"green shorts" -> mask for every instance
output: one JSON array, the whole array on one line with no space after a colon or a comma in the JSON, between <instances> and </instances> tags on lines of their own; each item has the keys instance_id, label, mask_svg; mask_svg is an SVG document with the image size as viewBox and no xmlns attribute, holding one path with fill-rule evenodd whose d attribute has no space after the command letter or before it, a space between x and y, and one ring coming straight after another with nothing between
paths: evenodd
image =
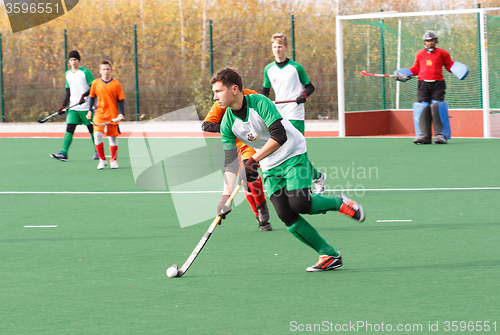
<instances>
[{"instance_id":1,"label":"green shorts","mask_svg":"<svg viewBox=\"0 0 500 335\"><path fill-rule=\"evenodd\" d=\"M304 135L305 131L305 121L303 120L289 120L290 123L298 130Z\"/></svg>"},{"instance_id":2,"label":"green shorts","mask_svg":"<svg viewBox=\"0 0 500 335\"><path fill-rule=\"evenodd\" d=\"M311 187L311 168L307 153L306 153L290 158L281 164L267 171L263 171L264 183L269 196L270 196L276 192L285 187L289 190L297 190Z\"/></svg>"},{"instance_id":3,"label":"green shorts","mask_svg":"<svg viewBox=\"0 0 500 335\"><path fill-rule=\"evenodd\" d=\"M67 124L85 125L87 126L91 124L89 120L86 117L88 111L67 110L66 121Z\"/></svg>"}]
</instances>

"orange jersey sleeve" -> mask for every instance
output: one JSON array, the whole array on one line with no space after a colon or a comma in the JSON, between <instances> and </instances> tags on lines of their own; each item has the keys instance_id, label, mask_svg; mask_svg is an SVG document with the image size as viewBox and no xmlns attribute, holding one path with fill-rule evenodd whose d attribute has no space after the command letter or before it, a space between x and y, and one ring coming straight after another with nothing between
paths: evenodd
<instances>
[{"instance_id":1,"label":"orange jersey sleeve","mask_svg":"<svg viewBox=\"0 0 500 335\"><path fill-rule=\"evenodd\" d=\"M226 111L227 110L222 108L216 103L214 103L211 108L211 109L205 118L204 121L216 124L219 123L222 119ZM253 94L259 94L256 91L248 89L243 89L243 93L244 95Z\"/></svg>"},{"instance_id":2,"label":"orange jersey sleeve","mask_svg":"<svg viewBox=\"0 0 500 335\"><path fill-rule=\"evenodd\" d=\"M212 106L210 111L205 118L204 121L216 124L220 123L220 122L225 114L226 109L221 108L216 102ZM237 138L236 143L238 150L242 156L242 159L248 159L255 154L255 150L253 148L249 147L242 142ZM243 95L254 94L259 94L256 91L248 89L243 89Z\"/></svg>"}]
</instances>

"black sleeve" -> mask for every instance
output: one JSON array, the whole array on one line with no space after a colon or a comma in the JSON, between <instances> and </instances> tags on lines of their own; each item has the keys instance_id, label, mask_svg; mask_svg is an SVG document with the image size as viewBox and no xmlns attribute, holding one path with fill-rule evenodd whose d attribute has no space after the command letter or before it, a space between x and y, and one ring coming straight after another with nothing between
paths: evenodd
<instances>
[{"instance_id":1,"label":"black sleeve","mask_svg":"<svg viewBox=\"0 0 500 335\"><path fill-rule=\"evenodd\" d=\"M224 172L228 171L237 174L239 166L238 155L237 149L235 148L236 149L226 150L224 151L225 155L224 170L223 169Z\"/></svg>"},{"instance_id":2,"label":"black sleeve","mask_svg":"<svg viewBox=\"0 0 500 335\"><path fill-rule=\"evenodd\" d=\"M310 96L315 90L315 88L312 83L309 83L309 84L305 86L305 90L304 91L306 92L307 96Z\"/></svg>"},{"instance_id":3,"label":"black sleeve","mask_svg":"<svg viewBox=\"0 0 500 335\"><path fill-rule=\"evenodd\" d=\"M267 97L269 97L270 93L270 88L266 88L264 86L261 93Z\"/></svg>"},{"instance_id":4,"label":"black sleeve","mask_svg":"<svg viewBox=\"0 0 500 335\"><path fill-rule=\"evenodd\" d=\"M95 103L95 97L90 97L89 107L89 111L92 110L93 107Z\"/></svg>"},{"instance_id":5,"label":"black sleeve","mask_svg":"<svg viewBox=\"0 0 500 335\"><path fill-rule=\"evenodd\" d=\"M269 132L270 132L271 138L278 142L280 146L284 144L287 140L286 130L285 129L281 122L281 118L271 124L268 128Z\"/></svg>"},{"instance_id":6,"label":"black sleeve","mask_svg":"<svg viewBox=\"0 0 500 335\"><path fill-rule=\"evenodd\" d=\"M124 100L118 100L119 112L121 114L125 116L125 113Z\"/></svg>"},{"instance_id":7,"label":"black sleeve","mask_svg":"<svg viewBox=\"0 0 500 335\"><path fill-rule=\"evenodd\" d=\"M66 107L68 104L70 100L70 88L66 88L66 92L64 100L62 104L62 106Z\"/></svg>"},{"instance_id":8,"label":"black sleeve","mask_svg":"<svg viewBox=\"0 0 500 335\"><path fill-rule=\"evenodd\" d=\"M220 133L220 123L217 123L217 124L206 121L204 121L202 125L202 130L206 132L219 133Z\"/></svg>"}]
</instances>

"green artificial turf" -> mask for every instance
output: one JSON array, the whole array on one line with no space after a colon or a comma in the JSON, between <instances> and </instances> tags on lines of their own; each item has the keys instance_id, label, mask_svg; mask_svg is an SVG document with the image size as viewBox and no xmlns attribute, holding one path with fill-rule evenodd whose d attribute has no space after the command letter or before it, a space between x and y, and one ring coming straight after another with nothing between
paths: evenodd
<instances>
[{"instance_id":1,"label":"green artificial turf","mask_svg":"<svg viewBox=\"0 0 500 335\"><path fill-rule=\"evenodd\" d=\"M309 157L316 167L328 172L327 188L346 192L364 207L367 219L362 224L337 213L304 217L343 255L344 266L338 270L321 273L306 273L305 268L317 262L317 254L290 235L270 205L273 232L260 232L248 204L243 201L216 230L188 272L182 278L168 278L164 271L174 263L182 265L205 232L213 218L212 212L200 223L181 228L171 193L150 193L136 186L126 139L120 139L119 169L97 171L89 139L74 139L67 163L50 159L49 153L58 151L62 139L0 139L1 166L0 185L2 212L0 243L0 334L282 334L349 333L376 334L397 328L402 325L401 334L498 334L500 330L500 271L498 203L500 199L500 167L499 140L471 139L452 139L448 145L415 146L410 139L388 138L332 138L328 139L308 139ZM490 331L451 331L451 321L482 322L489 321ZM171 139L163 141L177 153L190 148L190 139ZM220 193L205 193L208 204L216 208ZM189 205L193 212L201 211L198 199ZM211 160L214 172L219 166L220 154ZM52 225L56 228L24 228L28 225ZM211 158L201 155L193 157L202 161ZM438 331L428 330L437 323ZM221 183L212 190L221 191Z\"/></svg>"}]
</instances>

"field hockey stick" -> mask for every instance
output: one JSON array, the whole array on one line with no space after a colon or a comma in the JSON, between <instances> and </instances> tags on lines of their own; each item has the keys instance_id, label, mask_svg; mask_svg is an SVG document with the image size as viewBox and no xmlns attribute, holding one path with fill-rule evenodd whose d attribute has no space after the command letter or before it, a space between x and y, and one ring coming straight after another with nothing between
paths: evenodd
<instances>
[{"instance_id":1,"label":"field hockey stick","mask_svg":"<svg viewBox=\"0 0 500 335\"><path fill-rule=\"evenodd\" d=\"M37 121L40 123L44 123L54 117L58 115L62 114L62 112L65 112L70 109L80 104L76 104L72 106L71 106L60 111L54 112L56 113L51 114L45 118L43 119L38 119Z\"/></svg>"},{"instance_id":2,"label":"field hockey stick","mask_svg":"<svg viewBox=\"0 0 500 335\"><path fill-rule=\"evenodd\" d=\"M362 76L366 76L383 77L393 77L393 75L383 74L369 73L364 70L362 70L361 73Z\"/></svg>"},{"instance_id":3,"label":"field hockey stick","mask_svg":"<svg viewBox=\"0 0 500 335\"><path fill-rule=\"evenodd\" d=\"M294 100L290 100L278 101L274 101L275 104L290 103L297 102L296 99ZM307 97L306 100L307 102Z\"/></svg>"},{"instance_id":4,"label":"field hockey stick","mask_svg":"<svg viewBox=\"0 0 500 335\"><path fill-rule=\"evenodd\" d=\"M369 73L364 70L363 70L360 72L362 76L366 76L383 77L394 77L394 75L383 74ZM412 76L415 77L419 77L417 76Z\"/></svg>"},{"instance_id":5,"label":"field hockey stick","mask_svg":"<svg viewBox=\"0 0 500 335\"><path fill-rule=\"evenodd\" d=\"M117 118L112 119L111 121L100 123L102 124L96 124L92 122L91 123L92 125L97 126L105 126L113 122L117 122L121 120Z\"/></svg>"},{"instance_id":6,"label":"field hockey stick","mask_svg":"<svg viewBox=\"0 0 500 335\"><path fill-rule=\"evenodd\" d=\"M201 251L204 246L207 242L213 232L222 219L220 215L218 215L213 221L206 232L193 251L189 257L186 261L178 271L176 277L180 277L187 271ZM244 181L241 181L234 190L229 198L225 204L226 207L229 207L240 190L244 183ZM177 263L171 266L177 269Z\"/></svg>"}]
</instances>

